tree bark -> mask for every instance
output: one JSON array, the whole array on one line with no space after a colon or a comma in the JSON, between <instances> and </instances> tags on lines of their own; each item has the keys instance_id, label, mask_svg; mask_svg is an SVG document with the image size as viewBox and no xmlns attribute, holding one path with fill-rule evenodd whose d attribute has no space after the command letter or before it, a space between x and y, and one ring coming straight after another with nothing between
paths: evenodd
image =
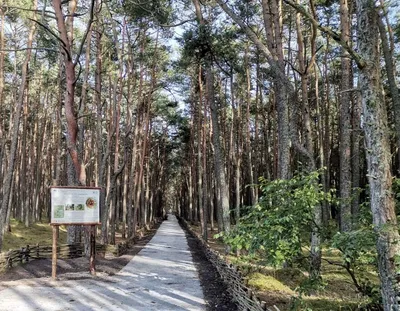
<instances>
[{"instance_id":1,"label":"tree bark","mask_svg":"<svg viewBox=\"0 0 400 311\"><path fill-rule=\"evenodd\" d=\"M208 208L209 204L208 200L209 196L209 190L207 176L207 170L208 166L207 159L207 138L206 133L208 121L207 112L207 105L203 104L203 110L204 120L201 133L202 135L202 142L203 164L202 169L203 171L202 178L203 190L202 188L203 196L203 220L205 231L204 229L203 237L204 241L208 241L208 213L209 215Z\"/></svg>"},{"instance_id":2,"label":"tree bark","mask_svg":"<svg viewBox=\"0 0 400 311\"><path fill-rule=\"evenodd\" d=\"M358 95L353 96L352 123L352 160L351 158L352 166L352 186L355 191L353 192L352 205L352 210L351 212L354 219L359 215L360 193L359 189L360 185L362 168L361 167L361 163L363 163L363 159L361 156L361 152L360 143L362 139L360 124L361 122L361 101L360 94L356 94Z\"/></svg>"},{"instance_id":3,"label":"tree bark","mask_svg":"<svg viewBox=\"0 0 400 311\"><path fill-rule=\"evenodd\" d=\"M391 160L390 148L388 136L389 130L387 122L387 115L383 96L381 91L382 87L380 76L378 14L373 0L356 0L358 31L357 35L359 51L365 62L365 67L361 69L359 81L362 99L363 125L365 136L366 151L372 215L376 233L378 237L377 242L378 264L381 286L382 300L385 311L400 310L399 293L400 280L398 274L400 267L398 256L400 249L400 239L398 231L392 187Z\"/></svg>"},{"instance_id":4,"label":"tree bark","mask_svg":"<svg viewBox=\"0 0 400 311\"><path fill-rule=\"evenodd\" d=\"M312 72L314 64L314 60L316 52L315 50L316 28L312 27L311 46L311 60L306 65L307 56L305 42L302 33L300 14L296 13L296 22L298 49L299 71L301 75L301 89L303 109L302 113L304 125L304 137L306 153L308 156L308 171L312 172L316 170L316 163L314 157L314 144L312 135L311 118L311 111L308 95L308 85L310 72ZM321 249L321 243L320 230L322 222L322 214L321 205L317 204L314 208L314 223L312 227L311 238L311 244L310 277L313 279L320 279L321 258L322 254Z\"/></svg>"},{"instance_id":5,"label":"tree bark","mask_svg":"<svg viewBox=\"0 0 400 311\"><path fill-rule=\"evenodd\" d=\"M56 17L57 27L60 34L62 49L64 56L64 62L66 78L66 91L64 107L65 111L65 116L67 124L67 146L73 166L70 167L74 169L69 171L70 176L70 180L76 180L76 183L84 184L85 182L81 175L81 165L78 153L77 142L78 126L76 118L75 105L74 101L75 95L75 82L76 78L75 73L75 66L72 57L72 46L71 48L72 36L71 29L73 20L71 15L65 22L62 7L61 0L53 0L52 2ZM73 4L70 5L73 9Z\"/></svg>"},{"instance_id":6,"label":"tree bark","mask_svg":"<svg viewBox=\"0 0 400 311\"><path fill-rule=\"evenodd\" d=\"M203 164L201 155L202 153L202 125L203 119L201 115L202 114L201 110L203 103L203 88L202 73L201 66L199 66L198 79L199 94L199 98L198 103L196 108L197 116L197 177L197 189L198 199L200 214L200 220L203 238L206 240L207 236L207 219L204 217L206 213L204 211L206 205L204 201L203 192L203 183L202 185L204 173L202 164Z\"/></svg>"},{"instance_id":7,"label":"tree bark","mask_svg":"<svg viewBox=\"0 0 400 311\"><path fill-rule=\"evenodd\" d=\"M231 102L231 107L233 116L232 119L231 155L234 169L234 186L235 200L234 198L235 206L234 204L235 212L235 221L237 226L240 221L240 208L241 204L240 200L241 194L240 188L241 174L241 161L242 157L241 134L240 117L241 115L240 110L240 106L235 107L234 77L232 69L231 72L230 80Z\"/></svg>"},{"instance_id":8,"label":"tree bark","mask_svg":"<svg viewBox=\"0 0 400 311\"><path fill-rule=\"evenodd\" d=\"M0 27L0 117L3 116L4 112L4 64L5 54L4 50L5 44L4 28L5 24L4 21L5 17L5 13L3 7L3 0L0 0L0 20L1 18ZM3 159L5 146L4 119L7 118L2 117L0 123L0 174L3 170ZM0 179L0 186L2 190L3 181Z\"/></svg>"},{"instance_id":9,"label":"tree bark","mask_svg":"<svg viewBox=\"0 0 400 311\"><path fill-rule=\"evenodd\" d=\"M394 120L396 135L398 161L398 168L397 175L400 175L400 97L399 90L396 83L395 72L394 59L393 52L390 48L387 36L387 32L381 16L379 15L378 24L382 46L383 56L384 56L386 73L388 81L393 108L394 116Z\"/></svg>"},{"instance_id":10,"label":"tree bark","mask_svg":"<svg viewBox=\"0 0 400 311\"><path fill-rule=\"evenodd\" d=\"M61 0L52 0L52 5L55 13L55 17L59 34L58 38L61 43L60 48L64 57L64 65L66 77L66 91L64 103L64 109L67 126L67 133L66 138L69 155L67 162L68 185L86 185L86 179L85 168L82 163L79 153L78 142L78 128L77 117L75 109L75 87L76 81L75 68L85 41L90 30L91 24L93 20L94 4L94 0L91 1L90 18L87 26L87 30L83 38L77 55L74 61L73 54L74 30L73 25L75 13L77 6L77 1L74 0L69 2L69 14L65 20ZM68 243L78 242L79 228L75 226L68 226Z\"/></svg>"},{"instance_id":11,"label":"tree bark","mask_svg":"<svg viewBox=\"0 0 400 311\"><path fill-rule=\"evenodd\" d=\"M340 95L340 137L339 141L340 157L340 230L343 232L351 229L351 153L351 108L352 94L350 90L351 82L351 60L349 55L346 50L342 47L341 66L341 75L340 86L341 90ZM348 0L340 0L341 40L347 44L351 44L350 35L350 18Z\"/></svg>"},{"instance_id":12,"label":"tree bark","mask_svg":"<svg viewBox=\"0 0 400 311\"><path fill-rule=\"evenodd\" d=\"M282 40L282 31L281 6L280 1L274 0L262 0L262 6L264 26L266 32L267 42L267 48L258 42L259 40L252 34L250 29L244 28L248 36L266 57L269 63L273 67L274 73L273 77L274 85L274 90L277 113L278 133L278 138L277 177L281 179L287 179L290 175L290 144L289 121L289 113L287 101L287 91L293 87L285 83L289 80L285 76L283 49ZM224 10L229 14L228 11Z\"/></svg>"},{"instance_id":13,"label":"tree bark","mask_svg":"<svg viewBox=\"0 0 400 311\"><path fill-rule=\"evenodd\" d=\"M248 46L246 46L244 58L244 63L246 70L246 107L245 130L246 134L245 139L245 144L247 159L246 163L247 165L248 182L251 187L248 187L250 196L248 204L252 206L256 203L255 198L255 191L254 187L255 181L254 182L253 163L253 152L251 142L251 130L250 117L251 95L251 80L250 73L251 65L249 61Z\"/></svg>"}]
</instances>

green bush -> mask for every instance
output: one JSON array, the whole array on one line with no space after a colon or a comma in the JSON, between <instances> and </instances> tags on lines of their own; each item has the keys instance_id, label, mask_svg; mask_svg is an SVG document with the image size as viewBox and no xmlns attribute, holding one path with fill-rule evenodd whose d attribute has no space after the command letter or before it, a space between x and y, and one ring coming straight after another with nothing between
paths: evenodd
<instances>
[{"instance_id":1,"label":"green bush","mask_svg":"<svg viewBox=\"0 0 400 311\"><path fill-rule=\"evenodd\" d=\"M377 271L377 261L376 244L377 234L372 223L372 219L369 204L365 203L360 206L358 217L353 225L354 230L347 232L337 232L333 237L331 241L331 247L340 251L341 257L341 263L334 263L341 266L347 271L358 291L363 295L370 298L370 304L367 306L373 310L378 310L381 303L380 287L375 281L371 279L371 271Z\"/></svg>"},{"instance_id":2,"label":"green bush","mask_svg":"<svg viewBox=\"0 0 400 311\"><path fill-rule=\"evenodd\" d=\"M258 203L254 206L248 208L247 213L242 217L239 222L228 235L223 235L224 241L227 244L234 250L246 249L249 253L261 252L265 260L270 264L274 266L281 266L284 262L289 264L298 258L303 256L303 246L309 245L310 235L314 217L314 209L318 206L325 200L332 200L331 194L323 191L322 185L319 184L319 172L313 172L309 174L299 174L291 179L269 181L261 177L259 186L262 194Z\"/></svg>"}]
</instances>

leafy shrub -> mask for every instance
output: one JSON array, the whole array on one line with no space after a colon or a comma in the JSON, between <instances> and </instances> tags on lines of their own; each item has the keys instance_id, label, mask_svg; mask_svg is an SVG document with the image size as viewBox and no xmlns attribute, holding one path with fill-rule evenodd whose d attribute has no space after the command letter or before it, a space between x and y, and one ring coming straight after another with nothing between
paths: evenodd
<instances>
[{"instance_id":1,"label":"leafy shrub","mask_svg":"<svg viewBox=\"0 0 400 311\"><path fill-rule=\"evenodd\" d=\"M377 235L372 224L372 218L368 202L361 205L358 218L354 224L354 230L347 232L337 232L333 237L331 241L331 247L340 251L341 255L341 263L330 263L343 267L350 276L357 290L363 295L369 297L371 302L366 308L370 310L378 310L381 303L380 287L371 279L371 274L367 272L372 270L377 271L377 264L376 243Z\"/></svg>"},{"instance_id":2,"label":"leafy shrub","mask_svg":"<svg viewBox=\"0 0 400 311\"><path fill-rule=\"evenodd\" d=\"M290 263L302 256L303 246L308 245L310 238L310 234L314 219L314 209L319 206L325 200L332 200L331 194L323 191L322 185L319 184L319 172L313 172L309 174L299 174L291 179L269 181L261 177L259 186L262 194L258 203L248 209L246 214L241 218L239 224L227 235L223 235L224 242L234 249L245 249L250 253L261 252L268 263L274 266L278 266L284 263Z\"/></svg>"}]
</instances>

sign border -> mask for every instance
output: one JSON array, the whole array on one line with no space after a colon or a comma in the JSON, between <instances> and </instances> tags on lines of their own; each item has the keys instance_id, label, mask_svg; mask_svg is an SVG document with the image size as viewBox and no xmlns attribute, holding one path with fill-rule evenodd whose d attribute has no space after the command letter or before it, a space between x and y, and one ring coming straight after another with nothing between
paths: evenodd
<instances>
[{"instance_id":1,"label":"sign border","mask_svg":"<svg viewBox=\"0 0 400 311\"><path fill-rule=\"evenodd\" d=\"M101 197L103 188L99 187L81 186L51 186L49 187L50 191L50 212L52 212L52 205L51 190L54 189L78 189L76 190L83 189L87 189L89 190L92 189L101 191L99 196L100 198L99 207L99 220L101 220L102 207L100 203L101 203ZM51 216L50 219L49 224L53 226L61 225L72 226L77 225L75 226L95 225L101 225L101 221L97 222L77 222L71 223L67 222L61 223L55 223L51 222Z\"/></svg>"}]
</instances>

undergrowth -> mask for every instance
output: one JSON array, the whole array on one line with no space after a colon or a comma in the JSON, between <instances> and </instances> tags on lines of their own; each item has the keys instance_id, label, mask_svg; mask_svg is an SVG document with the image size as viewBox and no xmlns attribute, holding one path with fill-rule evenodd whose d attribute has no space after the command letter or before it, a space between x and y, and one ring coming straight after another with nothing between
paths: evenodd
<instances>
[{"instance_id":1,"label":"undergrowth","mask_svg":"<svg viewBox=\"0 0 400 311\"><path fill-rule=\"evenodd\" d=\"M33 246L37 244L44 245L52 245L52 227L47 223L36 223L30 226L31 227L26 227L23 223L18 221L14 219L11 219L10 224L11 228L11 232L6 231L4 238L3 244L2 251L5 252L11 249L19 249L28 245ZM60 226L58 243L66 243L67 232L64 226Z\"/></svg>"}]
</instances>

